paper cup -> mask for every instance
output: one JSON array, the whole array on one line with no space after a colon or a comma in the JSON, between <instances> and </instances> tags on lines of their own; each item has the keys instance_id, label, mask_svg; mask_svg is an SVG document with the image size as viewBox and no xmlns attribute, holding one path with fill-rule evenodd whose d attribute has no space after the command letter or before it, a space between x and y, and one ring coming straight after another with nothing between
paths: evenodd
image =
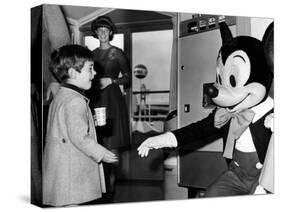
<instances>
[{"instance_id":1,"label":"paper cup","mask_svg":"<svg viewBox=\"0 0 281 212\"><path fill-rule=\"evenodd\" d=\"M106 107L100 107L98 108L94 108L96 119L97 126L104 126L106 123Z\"/></svg>"}]
</instances>

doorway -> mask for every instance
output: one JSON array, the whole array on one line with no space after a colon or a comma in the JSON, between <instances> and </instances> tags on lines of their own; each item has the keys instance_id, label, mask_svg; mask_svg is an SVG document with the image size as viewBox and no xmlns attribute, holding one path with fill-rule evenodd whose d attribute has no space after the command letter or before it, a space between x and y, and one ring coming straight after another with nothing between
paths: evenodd
<instances>
[{"instance_id":1,"label":"doorway","mask_svg":"<svg viewBox=\"0 0 281 212\"><path fill-rule=\"evenodd\" d=\"M149 31L132 33L132 68L133 72L132 81L132 89L133 93L132 100L133 130L145 131L152 130L159 132L163 132L163 124L169 109L169 97L171 64L171 60L173 36L173 30L160 30L158 31ZM136 72L136 67L142 67L146 69L144 75L139 76ZM137 121L142 121L144 129L138 128L141 125L136 125Z\"/></svg>"}]
</instances>

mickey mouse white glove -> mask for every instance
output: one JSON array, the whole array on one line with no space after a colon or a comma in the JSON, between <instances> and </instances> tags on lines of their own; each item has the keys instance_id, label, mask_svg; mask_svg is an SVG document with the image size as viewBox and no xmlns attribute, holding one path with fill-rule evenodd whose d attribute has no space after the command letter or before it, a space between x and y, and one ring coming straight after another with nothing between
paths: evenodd
<instances>
[{"instance_id":1,"label":"mickey mouse white glove","mask_svg":"<svg viewBox=\"0 0 281 212\"><path fill-rule=\"evenodd\" d=\"M272 113L268 115L265 119L264 124L266 128L269 128L273 133L274 129L274 120L273 122L274 114Z\"/></svg>"},{"instance_id":2,"label":"mickey mouse white glove","mask_svg":"<svg viewBox=\"0 0 281 212\"><path fill-rule=\"evenodd\" d=\"M255 190L254 194L266 194L267 193L264 188L260 185L258 185Z\"/></svg>"},{"instance_id":3,"label":"mickey mouse white glove","mask_svg":"<svg viewBox=\"0 0 281 212\"><path fill-rule=\"evenodd\" d=\"M152 137L146 139L138 148L138 154L142 157L147 157L150 150L153 149L157 149L166 147L168 148L177 147L177 142L176 138L173 133L169 132L167 132L167 133Z\"/></svg>"}]
</instances>

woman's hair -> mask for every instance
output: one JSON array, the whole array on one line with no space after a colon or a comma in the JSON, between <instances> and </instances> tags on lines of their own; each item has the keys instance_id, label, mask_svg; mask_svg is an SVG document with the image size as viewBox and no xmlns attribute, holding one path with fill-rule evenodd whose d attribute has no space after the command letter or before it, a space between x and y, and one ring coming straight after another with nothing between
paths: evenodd
<instances>
[{"instance_id":1,"label":"woman's hair","mask_svg":"<svg viewBox=\"0 0 281 212\"><path fill-rule=\"evenodd\" d=\"M54 74L56 78L59 82L63 82L70 77L69 76L68 71L70 68L74 68L79 74L84 65L85 61L92 61L92 52L86 47L85 47L78 45L66 45L52 52L51 56L50 67L50 71Z\"/></svg>"},{"instance_id":2,"label":"woman's hair","mask_svg":"<svg viewBox=\"0 0 281 212\"><path fill-rule=\"evenodd\" d=\"M94 20L91 24L91 28L93 35L94 38L98 38L98 35L96 34L96 30L101 27L105 27L109 29L112 33L110 34L109 41L111 41L112 40L114 35L116 32L116 28L114 24L111 19L107 16L99 16L98 18Z\"/></svg>"}]
</instances>

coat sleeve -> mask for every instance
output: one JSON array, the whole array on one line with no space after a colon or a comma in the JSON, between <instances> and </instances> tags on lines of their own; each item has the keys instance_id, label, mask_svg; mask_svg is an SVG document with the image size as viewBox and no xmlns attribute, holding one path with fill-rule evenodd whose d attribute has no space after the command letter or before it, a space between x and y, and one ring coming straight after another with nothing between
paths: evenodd
<instances>
[{"instance_id":1,"label":"coat sleeve","mask_svg":"<svg viewBox=\"0 0 281 212\"><path fill-rule=\"evenodd\" d=\"M66 122L67 132L71 142L73 143L75 147L88 156L92 158L97 162L99 162L103 159L106 149L95 141L93 136L88 135L89 126L87 112L87 106L85 100L79 98L75 98L68 103L65 107L65 114L64 114Z\"/></svg>"},{"instance_id":2,"label":"coat sleeve","mask_svg":"<svg viewBox=\"0 0 281 212\"><path fill-rule=\"evenodd\" d=\"M222 137L222 130L214 127L214 118L215 110L205 118L197 122L191 124L179 129L172 131L172 132L175 136L177 140L177 146L180 148L189 149L194 150L202 147L208 144L221 137Z\"/></svg>"}]
</instances>

